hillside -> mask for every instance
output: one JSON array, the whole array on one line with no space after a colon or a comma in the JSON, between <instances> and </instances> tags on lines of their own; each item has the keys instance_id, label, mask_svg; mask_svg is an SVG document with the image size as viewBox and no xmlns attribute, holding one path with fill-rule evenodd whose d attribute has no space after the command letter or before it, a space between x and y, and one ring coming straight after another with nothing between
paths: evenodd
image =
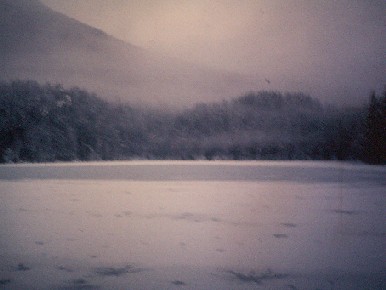
<instances>
[{"instance_id":1,"label":"hillside","mask_svg":"<svg viewBox=\"0 0 386 290\"><path fill-rule=\"evenodd\" d=\"M0 4L0 55L2 66L0 73L0 80L29 79L41 82L60 83L66 86L76 86L96 92L105 99L125 102L151 104L165 104L183 106L206 100L220 100L255 88L254 81L242 75L208 69L180 61L172 58L154 54L108 35L102 31L81 23L62 14L56 12L45 6L36 0L2 0Z\"/></svg>"}]
</instances>

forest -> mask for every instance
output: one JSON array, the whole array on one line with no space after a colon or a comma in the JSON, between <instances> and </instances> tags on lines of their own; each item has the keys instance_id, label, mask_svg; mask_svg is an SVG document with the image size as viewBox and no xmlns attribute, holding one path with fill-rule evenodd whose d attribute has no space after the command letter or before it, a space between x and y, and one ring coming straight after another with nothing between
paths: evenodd
<instances>
[{"instance_id":1,"label":"forest","mask_svg":"<svg viewBox=\"0 0 386 290\"><path fill-rule=\"evenodd\" d=\"M345 107L323 104L316 99L302 93L286 93L271 91L250 92L227 101L199 104L187 109L165 109L107 102L94 94L78 88L65 89L60 85L42 84L32 81L0 82L0 163L104 160L159 159L192 159L271 160L357 160L372 164L386 164L385 132L386 128L386 90L381 97L371 92L368 105Z\"/></svg>"}]
</instances>

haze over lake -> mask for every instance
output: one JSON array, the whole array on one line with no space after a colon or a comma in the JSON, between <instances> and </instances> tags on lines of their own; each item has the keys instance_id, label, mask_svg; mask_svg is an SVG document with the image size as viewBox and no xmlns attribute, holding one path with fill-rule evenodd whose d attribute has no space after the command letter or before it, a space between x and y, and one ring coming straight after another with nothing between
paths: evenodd
<instances>
[{"instance_id":1,"label":"haze over lake","mask_svg":"<svg viewBox=\"0 0 386 290\"><path fill-rule=\"evenodd\" d=\"M386 203L386 89L385 61L386 41L386 2L382 0L307 0L21 0L0 0L0 289L23 289L222 289L342 290L386 289L385 207Z\"/></svg>"},{"instance_id":2,"label":"haze over lake","mask_svg":"<svg viewBox=\"0 0 386 290\"><path fill-rule=\"evenodd\" d=\"M114 162L4 165L0 167L0 224L1 243L0 281L4 289L248 289L382 289L385 285L384 257L384 241L386 230L384 222L385 200L385 167L333 162L284 162L186 161L182 162L133 161L129 162Z\"/></svg>"}]
</instances>

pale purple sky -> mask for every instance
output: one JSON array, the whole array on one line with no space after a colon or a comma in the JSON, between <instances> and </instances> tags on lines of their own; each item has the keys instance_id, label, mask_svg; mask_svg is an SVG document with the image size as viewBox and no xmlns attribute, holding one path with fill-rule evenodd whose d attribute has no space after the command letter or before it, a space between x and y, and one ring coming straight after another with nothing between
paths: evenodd
<instances>
[{"instance_id":1,"label":"pale purple sky","mask_svg":"<svg viewBox=\"0 0 386 290\"><path fill-rule=\"evenodd\" d=\"M285 0L111 0L40 0L50 7L80 21L101 29L115 37L154 51L165 53L195 63L199 63L207 66L260 76L271 80L276 89L303 90L311 93L322 94L330 90L351 91L360 86L364 93L371 89L382 90L386 82L385 75L386 29L386 0L309 0L305 1Z\"/></svg>"}]
</instances>

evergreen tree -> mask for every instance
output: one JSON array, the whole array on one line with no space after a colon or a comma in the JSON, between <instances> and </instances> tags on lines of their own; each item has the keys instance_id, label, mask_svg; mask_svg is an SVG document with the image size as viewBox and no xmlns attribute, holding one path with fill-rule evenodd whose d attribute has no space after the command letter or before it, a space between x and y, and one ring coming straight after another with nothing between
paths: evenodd
<instances>
[{"instance_id":1,"label":"evergreen tree","mask_svg":"<svg viewBox=\"0 0 386 290\"><path fill-rule=\"evenodd\" d=\"M375 92L371 92L370 101L366 122L366 131L364 149L364 161L371 164L386 164L386 143L385 139L386 133L386 90L383 96L379 100L376 96Z\"/></svg>"}]
</instances>

